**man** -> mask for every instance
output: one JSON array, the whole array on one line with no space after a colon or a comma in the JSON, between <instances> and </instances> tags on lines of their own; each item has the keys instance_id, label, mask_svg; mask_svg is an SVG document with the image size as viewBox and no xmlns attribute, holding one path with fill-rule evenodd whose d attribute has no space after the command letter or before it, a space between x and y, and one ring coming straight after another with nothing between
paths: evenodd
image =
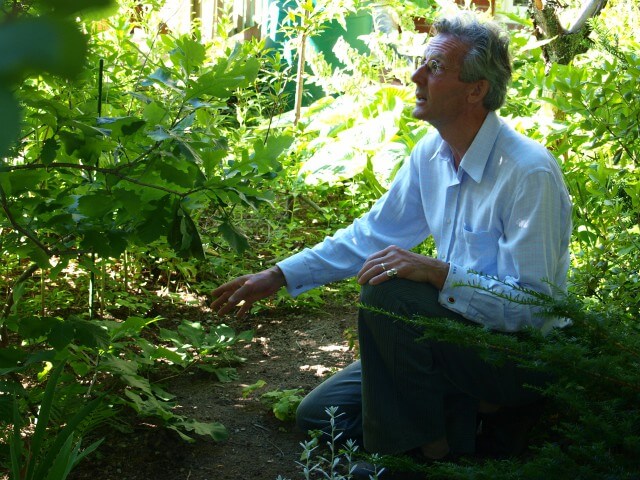
<instances>
[{"instance_id":1,"label":"man","mask_svg":"<svg viewBox=\"0 0 640 480\"><path fill-rule=\"evenodd\" d=\"M569 259L568 247L571 230L571 203L555 158L543 147L511 129L494 113L504 102L511 73L507 36L493 23L482 23L472 13L437 21L421 65L411 77L416 86L415 117L429 122L436 129L420 141L384 196L364 216L312 248L300 252L257 274L243 276L215 289L213 306L223 315L239 306L239 315L247 312L253 303L285 287L293 296L314 287L354 275L362 287L361 302L378 310L405 316L445 317L478 324L495 331L514 332L529 327L544 329L552 322L539 316L535 307L508 300L508 296L523 296L522 287L551 295L565 288ZM419 450L428 460L475 451L476 413L526 405L537 400L537 393L523 385L542 384L543 377L510 364L495 366L482 361L473 351L433 341L416 341L421 335L420 329L367 308L359 311L360 360L328 379L305 398L298 410L298 425L307 430L326 426L326 406L339 406L344 437L363 438L366 450L385 454ZM409 250L431 235L436 240L437 258L422 256Z\"/></svg>"}]
</instances>

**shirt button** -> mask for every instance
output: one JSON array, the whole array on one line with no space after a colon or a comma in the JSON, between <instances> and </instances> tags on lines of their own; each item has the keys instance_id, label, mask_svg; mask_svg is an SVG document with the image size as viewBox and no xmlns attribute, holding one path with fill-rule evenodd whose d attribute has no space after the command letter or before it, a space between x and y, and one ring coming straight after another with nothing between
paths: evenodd
<instances>
[{"instance_id":1,"label":"shirt button","mask_svg":"<svg viewBox=\"0 0 640 480\"><path fill-rule=\"evenodd\" d=\"M455 303L455 298L451 296L449 298L448 296L448 300L447 298L448 303L453 304Z\"/></svg>"},{"instance_id":2,"label":"shirt button","mask_svg":"<svg viewBox=\"0 0 640 480\"><path fill-rule=\"evenodd\" d=\"M446 220L446 224L451 224L451 219L450 218Z\"/></svg>"}]
</instances>

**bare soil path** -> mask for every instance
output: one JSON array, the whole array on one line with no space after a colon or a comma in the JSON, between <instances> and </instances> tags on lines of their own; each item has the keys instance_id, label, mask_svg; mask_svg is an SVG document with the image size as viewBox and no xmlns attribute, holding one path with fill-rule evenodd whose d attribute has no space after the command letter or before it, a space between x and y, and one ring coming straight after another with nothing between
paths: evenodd
<instances>
[{"instance_id":1,"label":"bare soil path","mask_svg":"<svg viewBox=\"0 0 640 480\"><path fill-rule=\"evenodd\" d=\"M321 311L303 314L272 310L266 314L242 320L227 318L226 323L238 330L255 329L253 342L239 346L238 353L247 360L237 367L238 380L226 383L217 382L208 374L195 372L181 375L165 385L166 389L177 396L181 411L200 421L217 421L225 425L229 433L229 439L219 443L205 439L192 444L186 443L171 431L142 426L133 433L123 433L109 430L103 445L73 471L70 480L242 480L249 479L274 480L279 476L293 480L304 478L296 463L302 450L299 444L307 437L291 422L283 422L275 418L270 409L260 401L259 395L267 391L300 388L307 392L320 383L323 378L353 361L354 352L349 349L347 331L355 332L356 308L352 305L342 306L327 306ZM242 389L260 380L265 381L267 386L244 399ZM210 320L212 314L193 309L189 315L207 315ZM177 311L174 315L184 318L185 311ZM171 318L172 312L161 312L165 318Z\"/></svg>"}]
</instances>

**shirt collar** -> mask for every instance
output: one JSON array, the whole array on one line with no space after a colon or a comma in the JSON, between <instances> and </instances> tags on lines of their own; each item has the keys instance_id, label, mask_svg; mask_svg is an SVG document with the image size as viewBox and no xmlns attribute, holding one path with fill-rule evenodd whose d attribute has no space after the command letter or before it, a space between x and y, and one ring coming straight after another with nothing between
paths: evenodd
<instances>
[{"instance_id":1,"label":"shirt collar","mask_svg":"<svg viewBox=\"0 0 640 480\"><path fill-rule=\"evenodd\" d=\"M487 116L469 148L461 161L459 169L465 172L477 183L481 181L485 168L501 127L502 123L495 111L490 111ZM438 157L453 163L452 153L450 148L447 143L443 140L432 158ZM457 178L460 178L461 173L459 170Z\"/></svg>"},{"instance_id":2,"label":"shirt collar","mask_svg":"<svg viewBox=\"0 0 640 480\"><path fill-rule=\"evenodd\" d=\"M463 157L459 168L464 171L478 184L481 180L489 159L490 154L496 141L502 123L495 111L490 111L473 141L471 145Z\"/></svg>"}]
</instances>

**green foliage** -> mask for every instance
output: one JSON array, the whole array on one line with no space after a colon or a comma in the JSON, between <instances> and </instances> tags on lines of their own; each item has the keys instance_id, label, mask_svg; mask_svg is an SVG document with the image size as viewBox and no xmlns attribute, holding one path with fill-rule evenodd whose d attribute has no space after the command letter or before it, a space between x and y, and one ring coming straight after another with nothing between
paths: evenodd
<instances>
[{"instance_id":1,"label":"green foliage","mask_svg":"<svg viewBox=\"0 0 640 480\"><path fill-rule=\"evenodd\" d=\"M42 401L34 443L49 424L44 416L54 384L60 398L55 412L71 412L93 395L99 399L61 434L47 433L55 443L32 478L62 478L98 443L81 452L77 437L122 412L134 412L143 419L176 431L187 442L204 435L218 441L227 437L224 426L216 422L200 422L176 413L173 398L148 372L169 368L174 376L193 365L226 382L236 377L235 364L242 360L230 351L236 343L250 339L251 332L237 333L227 326L184 322L175 329L153 327L160 319L131 316L122 320L101 320L67 313L83 303L82 297L57 295L74 289L97 288L102 313L148 312L150 300L132 296L128 290L147 275L145 261L163 262L158 271L171 286L171 275L192 280L196 271L192 258L202 261L213 249L211 238L222 237L239 252L248 247L247 240L231 219L236 206L255 207L272 199L266 187L276 179L281 169L278 158L292 140L275 132L250 131L264 119L255 95L259 91L260 49L254 44L218 46L218 50L190 36L152 36L146 45L130 37L132 14L126 10L100 23L65 20L63 13L76 13L81 3L42 2L18 11L18 17L0 25L0 38L31 36L20 49L4 41L0 69L0 120L2 125L0 178L1 248L7 260L1 281L9 293L0 320L0 362L3 380L0 384L2 412L2 429L13 422L12 454L0 460L18 470L24 450L19 437L32 422L34 405ZM44 362L57 362L66 357L70 370L50 381L44 392L35 381L26 390L19 380L35 374ZM204 239L200 233L201 214L206 211L210 237ZM119 274L125 287L109 288ZM82 8L103 4L107 2L83 2ZM29 281L39 271L40 286ZM85 51L90 60L84 68Z\"/></svg>"},{"instance_id":2,"label":"green foliage","mask_svg":"<svg viewBox=\"0 0 640 480\"><path fill-rule=\"evenodd\" d=\"M262 402L270 407L277 418L282 421L291 421L295 419L295 414L298 406L304 397L302 389L295 389L275 390L262 394L260 398Z\"/></svg>"},{"instance_id":3,"label":"green foliage","mask_svg":"<svg viewBox=\"0 0 640 480\"><path fill-rule=\"evenodd\" d=\"M547 315L569 319L572 325L545 336L533 330L514 335L500 334L451 320L434 318L398 319L424 327L424 339L443 341L474 349L489 362L513 361L527 368L551 373L553 380L543 393L550 400L547 419L539 426L538 436L544 440L534 446L535 454L515 461L441 465L425 468L432 478L468 478L472 475L482 478L563 478L571 472L584 479L610 478L633 478L638 470L640 428L638 404L640 397L640 380L636 366L640 355L640 338L637 325L619 311L605 308L598 309L571 296L558 303L543 295L527 291L532 297L526 302L539 306Z\"/></svg>"},{"instance_id":4,"label":"green foliage","mask_svg":"<svg viewBox=\"0 0 640 480\"><path fill-rule=\"evenodd\" d=\"M634 99L640 68L638 56L625 48L618 48L616 55L608 55L603 52L596 58L590 57L580 60L579 65L557 72L550 86L557 94L548 100L566 116L557 146L567 160L566 172L569 185L575 200L576 262L575 285L580 292L603 301L609 301L629 312L637 312L639 286L637 254L640 212L637 175L640 146L637 133L637 119L640 109Z\"/></svg>"},{"instance_id":5,"label":"green foliage","mask_svg":"<svg viewBox=\"0 0 640 480\"><path fill-rule=\"evenodd\" d=\"M383 193L403 159L428 128L410 117L412 91L409 78L415 56L422 54L425 35L415 31L416 17L428 22L438 9L423 2L388 2L398 13L402 30L397 36L367 35L365 54L339 40L331 63L322 55L309 55L305 84L320 86L327 95L301 112L281 114L288 104L287 85L291 71L283 67L283 52L265 51L263 42L234 43L223 24L220 37L205 43L195 28L189 35L167 35L153 17L161 1L136 10L133 2L123 1L121 12L99 21L94 9L109 6L107 0L13 2L0 19L0 248L3 255L0 284L7 297L0 318L0 418L4 445L12 445L13 453L0 449L1 465L19 470L30 461L32 478L45 460L59 479L96 445L82 450L79 441L89 431L132 412L149 422L175 430L188 442L201 435L218 441L227 435L222 424L200 422L174 413L175 402L161 380L195 367L224 382L236 378L234 347L252 334L204 322L168 322L155 314L155 290L178 303L182 292L205 292L229 277L260 269L323 238L364 212ZM428 324L431 332L481 349L491 359L515 355L533 368L552 368L559 380L547 393L559 415L531 458L469 465L440 465L430 470L432 478L631 478L638 458L638 326L640 183L638 179L638 44L633 37L640 15L632 1L615 0L593 24L592 49L569 65L545 68L529 21L515 18L523 28L512 30L514 81L502 115L550 148L561 162L575 205L571 291L582 301L556 306L556 312L573 319L574 326L544 339L532 335L502 337L439 322ZM365 6L356 2L300 3L289 19L288 37L295 45L301 34L326 30L328 21L339 22ZM300 309L321 306L326 294L355 299L357 287L352 281L308 293L295 303L285 293L253 310L283 305ZM291 419L302 392L285 389L264 394L276 416ZM28 459L28 442L17 435L35 424L41 453L35 462ZM88 398L100 398L66 430L61 421L80 411ZM89 289L99 305L90 318L85 314ZM427 241L415 250L433 255L433 242ZM309 475L315 464L308 454L303 467Z\"/></svg>"},{"instance_id":6,"label":"green foliage","mask_svg":"<svg viewBox=\"0 0 640 480\"><path fill-rule=\"evenodd\" d=\"M61 2L54 0L41 0L34 2L14 2L13 10L10 14L8 5L0 20L0 113L0 158L7 154L12 143L16 141L19 134L20 108L14 92L15 85L21 82L26 76L36 73L44 73L56 75L69 79L78 76L83 66L86 50L86 37L82 35L76 23L67 17L80 11L109 5L112 0L96 0Z\"/></svg>"},{"instance_id":7,"label":"green foliage","mask_svg":"<svg viewBox=\"0 0 640 480\"><path fill-rule=\"evenodd\" d=\"M260 400L271 409L277 419L284 421L294 421L297 408L303 398L303 389L295 388L297 389L273 390L260 395ZM246 398L255 392L264 388L266 384L265 380L258 380L257 382L244 388L242 392L243 398Z\"/></svg>"},{"instance_id":8,"label":"green foliage","mask_svg":"<svg viewBox=\"0 0 640 480\"><path fill-rule=\"evenodd\" d=\"M9 436L8 441L10 447L11 467L12 478L16 480L20 479L29 480L33 479L64 480L76 464L93 451L101 444L103 440L97 440L81 451L81 439L76 438L82 422L94 411L100 402L101 398L95 398L88 402L69 419L65 419L64 426L57 427L57 431L52 431L49 426L57 383L65 365L63 361L50 372L48 381L41 402L35 428L27 446L22 439L22 418L19 411L17 397L13 401L13 429Z\"/></svg>"},{"instance_id":9,"label":"green foliage","mask_svg":"<svg viewBox=\"0 0 640 480\"><path fill-rule=\"evenodd\" d=\"M305 111L301 121L304 125L294 146L300 153L300 176L309 184L342 182L357 177L361 179L360 193L368 194L374 199L381 195L397 170L426 129L424 122L420 125L410 117L408 107L411 101L409 89L386 85L380 85L353 95L343 95L335 100L330 97L318 102Z\"/></svg>"}]
</instances>

